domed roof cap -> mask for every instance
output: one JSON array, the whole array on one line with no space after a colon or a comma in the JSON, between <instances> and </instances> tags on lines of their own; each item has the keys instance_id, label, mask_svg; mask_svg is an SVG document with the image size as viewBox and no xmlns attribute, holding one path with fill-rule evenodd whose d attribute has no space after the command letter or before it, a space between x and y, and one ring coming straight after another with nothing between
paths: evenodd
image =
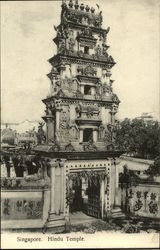
<instances>
[{"instance_id":1,"label":"domed roof cap","mask_svg":"<svg viewBox=\"0 0 160 250\"><path fill-rule=\"evenodd\" d=\"M3 130L2 133L2 142L5 143L10 144L8 145L13 145L15 140L15 133L12 129L8 128L7 128Z\"/></svg>"}]
</instances>

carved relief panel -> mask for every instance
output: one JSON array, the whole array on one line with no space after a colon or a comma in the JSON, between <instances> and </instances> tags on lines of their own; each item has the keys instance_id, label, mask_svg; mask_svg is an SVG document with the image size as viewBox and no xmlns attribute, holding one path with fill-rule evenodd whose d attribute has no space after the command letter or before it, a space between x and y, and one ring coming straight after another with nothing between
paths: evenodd
<instances>
[{"instance_id":1,"label":"carved relief panel","mask_svg":"<svg viewBox=\"0 0 160 250\"><path fill-rule=\"evenodd\" d=\"M97 72L97 70L93 67L90 65L85 66L87 67L79 66L78 65L77 70L78 74L82 75L91 76L96 76Z\"/></svg>"}]
</instances>

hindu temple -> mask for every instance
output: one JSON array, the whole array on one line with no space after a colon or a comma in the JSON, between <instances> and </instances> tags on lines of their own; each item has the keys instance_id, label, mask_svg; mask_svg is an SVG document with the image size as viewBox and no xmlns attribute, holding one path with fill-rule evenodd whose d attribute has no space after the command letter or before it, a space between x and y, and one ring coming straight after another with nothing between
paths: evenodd
<instances>
[{"instance_id":1,"label":"hindu temple","mask_svg":"<svg viewBox=\"0 0 160 250\"><path fill-rule=\"evenodd\" d=\"M49 215L46 226L49 227L61 227L69 222L69 215L71 211L81 210L91 216L99 218L103 218L112 214L112 210L116 207L116 186L118 189L118 177L116 174L116 159L121 153L114 147L116 121L115 116L120 102L116 94L113 93L112 85L114 81L111 78L111 69L116 63L108 51L109 47L107 43L107 38L110 28L103 29L102 24L103 20L102 11L97 11L92 7L71 0L68 4L62 0L61 11L61 17L60 24L55 29L57 34L53 40L57 47L57 54L48 60L51 65L51 71L48 75L51 83L50 94L43 102L46 107L44 119L47 129L47 145L38 146L36 150L40 153L49 158L49 162L51 170L51 201Z\"/></svg>"},{"instance_id":2,"label":"hindu temple","mask_svg":"<svg viewBox=\"0 0 160 250\"><path fill-rule=\"evenodd\" d=\"M46 124L47 131L45 136L40 123L38 134L38 144L34 150L42 159L42 168L40 173L22 178L17 178L14 182L10 181L9 185L12 192L7 191L7 197L4 190L3 217L5 227L39 227L57 232L62 232L69 228L70 222L70 213L79 211L93 217L103 219L113 216L115 211L119 211L117 207L118 175L116 166L118 157L123 153L118 150L115 145L116 121L116 115L120 101L117 96L113 91L113 83L111 69L115 65L115 61L109 53L109 46L107 40L110 28L103 28L103 18L102 11L93 8L78 2L78 0L67 2L63 0L61 5L60 24L56 27L55 25L56 36L53 40L57 48L57 53L48 61L51 65L51 70L48 76L50 80L50 94L46 98L42 100L45 106L45 115L42 117ZM15 210L14 214L9 212L11 207ZM3 188L5 189L6 181L4 179ZM18 219L20 223L13 223Z\"/></svg>"}]
</instances>

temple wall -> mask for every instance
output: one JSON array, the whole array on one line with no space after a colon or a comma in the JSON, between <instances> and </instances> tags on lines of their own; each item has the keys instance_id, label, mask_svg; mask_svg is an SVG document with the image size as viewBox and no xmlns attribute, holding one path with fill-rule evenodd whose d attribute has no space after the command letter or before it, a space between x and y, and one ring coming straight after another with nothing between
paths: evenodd
<instances>
[{"instance_id":1,"label":"temple wall","mask_svg":"<svg viewBox=\"0 0 160 250\"><path fill-rule=\"evenodd\" d=\"M26 228L42 228L46 221L48 216L49 207L50 199L50 192L48 189L36 188L29 189L27 188L23 188L19 189L5 189L1 190L1 225L3 229Z\"/></svg>"},{"instance_id":2,"label":"temple wall","mask_svg":"<svg viewBox=\"0 0 160 250\"><path fill-rule=\"evenodd\" d=\"M128 190L129 197L128 202L128 212L132 214L133 216L137 216L160 219L160 184L155 183L149 184L151 183L144 183L142 184L138 184L137 186L131 185L131 186ZM121 194L121 205L123 210L125 210L126 196L126 190L125 186L120 186Z\"/></svg>"}]
</instances>

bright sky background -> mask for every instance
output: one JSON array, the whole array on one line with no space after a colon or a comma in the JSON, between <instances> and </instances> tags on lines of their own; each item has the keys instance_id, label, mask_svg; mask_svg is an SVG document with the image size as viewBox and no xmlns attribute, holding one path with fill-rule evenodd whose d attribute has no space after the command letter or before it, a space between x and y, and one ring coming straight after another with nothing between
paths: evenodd
<instances>
[{"instance_id":1,"label":"bright sky background","mask_svg":"<svg viewBox=\"0 0 160 250\"><path fill-rule=\"evenodd\" d=\"M19 122L26 119L31 120L39 120L43 114L44 106L41 100L45 98L49 90L49 80L46 75L51 69L51 65L46 61L56 53L56 48L52 40L56 34L52 25L58 25L60 20L61 1L12 1L5 1L1 3L1 51L2 59L1 88L2 98L1 102L2 106L2 120L5 122ZM143 112L154 112L157 118L160 118L160 69L159 71L160 63L159 59L160 53L160 1L156 0L91 0L82 2L96 8L96 3L98 3L103 13L103 28L111 27L110 32L108 34L108 44L110 48L108 51L113 57L117 63L112 71L112 79L114 79L114 89L121 101L118 115L121 120L126 117L133 118L140 115Z\"/></svg>"}]
</instances>

